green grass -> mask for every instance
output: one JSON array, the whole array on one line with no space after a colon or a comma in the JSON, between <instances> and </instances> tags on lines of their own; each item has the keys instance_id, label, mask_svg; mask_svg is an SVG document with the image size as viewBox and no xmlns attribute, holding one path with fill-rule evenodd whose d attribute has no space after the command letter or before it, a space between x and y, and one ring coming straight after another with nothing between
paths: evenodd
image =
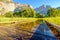
<instances>
[{"instance_id":1,"label":"green grass","mask_svg":"<svg viewBox=\"0 0 60 40\"><path fill-rule=\"evenodd\" d=\"M44 20L45 20L52 23L59 25L60 25L60 17L52 17L48 18L44 18Z\"/></svg>"},{"instance_id":2,"label":"green grass","mask_svg":"<svg viewBox=\"0 0 60 40\"><path fill-rule=\"evenodd\" d=\"M14 17L10 18L4 17L0 17L0 23L6 23L17 22L26 22L35 21L39 18L26 18Z\"/></svg>"},{"instance_id":3,"label":"green grass","mask_svg":"<svg viewBox=\"0 0 60 40\"><path fill-rule=\"evenodd\" d=\"M38 18L26 18L14 17L9 18L5 17L0 17L0 23L6 23L17 22L23 23L26 22L33 22L37 20L38 20ZM52 17L48 18L39 18L42 19L43 19L49 22L54 23L60 25L60 17Z\"/></svg>"}]
</instances>

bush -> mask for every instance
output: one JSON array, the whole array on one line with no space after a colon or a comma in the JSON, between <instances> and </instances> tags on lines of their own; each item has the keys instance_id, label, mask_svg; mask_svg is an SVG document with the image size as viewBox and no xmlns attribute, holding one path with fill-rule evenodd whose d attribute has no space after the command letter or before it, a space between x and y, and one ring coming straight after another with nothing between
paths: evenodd
<instances>
[{"instance_id":1,"label":"bush","mask_svg":"<svg viewBox=\"0 0 60 40\"><path fill-rule=\"evenodd\" d=\"M40 14L38 12L36 17L39 18L44 18L44 14Z\"/></svg>"},{"instance_id":2,"label":"bush","mask_svg":"<svg viewBox=\"0 0 60 40\"><path fill-rule=\"evenodd\" d=\"M10 11L10 12L5 13L4 16L7 17L13 17L13 12Z\"/></svg>"}]
</instances>

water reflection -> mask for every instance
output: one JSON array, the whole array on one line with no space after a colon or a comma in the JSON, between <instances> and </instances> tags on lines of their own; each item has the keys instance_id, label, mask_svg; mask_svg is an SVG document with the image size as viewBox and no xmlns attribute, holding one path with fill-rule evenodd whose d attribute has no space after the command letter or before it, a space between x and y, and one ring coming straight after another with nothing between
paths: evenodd
<instances>
[{"instance_id":1,"label":"water reflection","mask_svg":"<svg viewBox=\"0 0 60 40\"><path fill-rule=\"evenodd\" d=\"M44 23L40 25L39 26L36 30L36 31L33 36L32 36L30 40L57 40L57 39L51 31L46 24L47 23Z\"/></svg>"},{"instance_id":2,"label":"water reflection","mask_svg":"<svg viewBox=\"0 0 60 40\"><path fill-rule=\"evenodd\" d=\"M38 20L34 22L23 23L22 25L19 21L19 23L15 23L14 25L14 23L10 24L6 25L8 24L4 24L4 26L2 25L0 25L1 26L0 29L0 40L56 40L56 38L47 26L46 23L42 23L43 20ZM43 24L40 24L41 23Z\"/></svg>"}]
</instances>

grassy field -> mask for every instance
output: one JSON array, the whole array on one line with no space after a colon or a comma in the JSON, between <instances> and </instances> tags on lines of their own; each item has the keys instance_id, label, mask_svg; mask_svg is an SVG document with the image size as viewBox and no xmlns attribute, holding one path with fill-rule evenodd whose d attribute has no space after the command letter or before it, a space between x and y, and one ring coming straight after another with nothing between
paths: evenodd
<instances>
[{"instance_id":1,"label":"grassy field","mask_svg":"<svg viewBox=\"0 0 60 40\"><path fill-rule=\"evenodd\" d=\"M44 18L44 20L45 20L52 23L59 25L60 25L60 17L53 17L49 18Z\"/></svg>"},{"instance_id":2,"label":"grassy field","mask_svg":"<svg viewBox=\"0 0 60 40\"><path fill-rule=\"evenodd\" d=\"M25 22L32 22L38 20L38 18L22 18L14 17L10 18L4 17L0 17L0 23L6 23L17 22L22 22L20 23Z\"/></svg>"},{"instance_id":3,"label":"grassy field","mask_svg":"<svg viewBox=\"0 0 60 40\"><path fill-rule=\"evenodd\" d=\"M4 17L0 17L0 23L6 23L17 22L23 23L26 22L33 22L37 20L39 19L37 18L22 18L18 17L20 18L16 17L8 18ZM42 19L43 21L43 19L50 22L60 25L60 17L52 17L48 18L39 18Z\"/></svg>"}]
</instances>

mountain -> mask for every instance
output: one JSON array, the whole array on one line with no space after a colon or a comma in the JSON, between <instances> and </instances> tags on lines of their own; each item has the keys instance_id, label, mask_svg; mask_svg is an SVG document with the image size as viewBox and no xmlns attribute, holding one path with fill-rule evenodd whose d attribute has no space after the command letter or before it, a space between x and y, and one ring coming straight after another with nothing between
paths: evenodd
<instances>
[{"instance_id":1,"label":"mountain","mask_svg":"<svg viewBox=\"0 0 60 40\"><path fill-rule=\"evenodd\" d=\"M5 15L3 14L10 11L15 12L23 8L28 8L26 7L32 8L34 8L30 5L25 4L15 3L11 0L0 0L0 15Z\"/></svg>"},{"instance_id":2,"label":"mountain","mask_svg":"<svg viewBox=\"0 0 60 40\"><path fill-rule=\"evenodd\" d=\"M51 6L49 5L43 5L35 9L38 13L42 13L42 14L46 15L47 12L50 7L51 9Z\"/></svg>"}]
</instances>

